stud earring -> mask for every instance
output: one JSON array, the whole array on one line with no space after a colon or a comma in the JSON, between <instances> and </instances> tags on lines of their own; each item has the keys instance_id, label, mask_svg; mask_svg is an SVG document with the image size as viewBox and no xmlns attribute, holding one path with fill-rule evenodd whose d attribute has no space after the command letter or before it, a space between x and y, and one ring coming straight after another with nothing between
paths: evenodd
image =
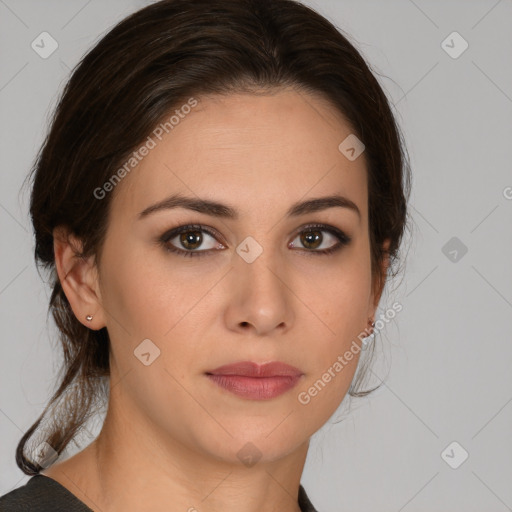
<instances>
[{"instance_id":1,"label":"stud earring","mask_svg":"<svg viewBox=\"0 0 512 512\"><path fill-rule=\"evenodd\" d=\"M87 321L91 321L93 318L93 316L91 315L87 315L86 318Z\"/></svg>"}]
</instances>

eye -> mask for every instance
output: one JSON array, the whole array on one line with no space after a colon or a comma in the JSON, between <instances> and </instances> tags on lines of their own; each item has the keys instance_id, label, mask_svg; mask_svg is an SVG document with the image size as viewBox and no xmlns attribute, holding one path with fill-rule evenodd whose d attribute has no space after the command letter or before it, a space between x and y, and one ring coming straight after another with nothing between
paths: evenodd
<instances>
[{"instance_id":1,"label":"eye","mask_svg":"<svg viewBox=\"0 0 512 512\"><path fill-rule=\"evenodd\" d=\"M158 241L163 246L166 251L189 257L204 256L209 254L214 250L221 250L227 247L215 240L222 237L214 230L201 225L184 225L168 231L161 236ZM299 243L305 248L302 252L327 255L339 250L351 242L351 238L342 231L332 226L328 226L321 224L309 225L302 229L298 235L288 246L294 248L298 245L295 240L300 239ZM326 248L318 249L323 245L325 236L321 233L328 233L328 238L333 239L335 243ZM205 236L211 239L208 246L204 247ZM197 250L202 246L203 250Z\"/></svg>"},{"instance_id":2,"label":"eye","mask_svg":"<svg viewBox=\"0 0 512 512\"><path fill-rule=\"evenodd\" d=\"M215 248L215 243L211 244L201 251L196 250L204 244L204 234L215 242L215 237L219 236L215 232L200 225L185 225L167 232L160 238L160 242L167 251L180 254L184 256L202 256L207 252ZM217 242L217 248L223 249L225 246Z\"/></svg>"},{"instance_id":3,"label":"eye","mask_svg":"<svg viewBox=\"0 0 512 512\"><path fill-rule=\"evenodd\" d=\"M308 253L316 253L326 255L339 250L351 242L351 238L342 231L337 228L320 224L313 224L303 228L296 239L290 243L289 247L296 247L295 240L299 239L299 243L306 248ZM337 243L332 244L326 248L319 249L325 241L324 232L328 233L329 237Z\"/></svg>"}]
</instances>

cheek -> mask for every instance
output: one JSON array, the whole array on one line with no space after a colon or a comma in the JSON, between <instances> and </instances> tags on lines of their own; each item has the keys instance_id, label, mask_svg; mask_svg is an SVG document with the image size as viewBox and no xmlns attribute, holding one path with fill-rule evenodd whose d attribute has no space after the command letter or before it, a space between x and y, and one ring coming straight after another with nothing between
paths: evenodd
<instances>
[{"instance_id":1,"label":"cheek","mask_svg":"<svg viewBox=\"0 0 512 512\"><path fill-rule=\"evenodd\" d=\"M371 271L370 260L365 253L355 251L325 272L310 275L304 285L302 296L306 297L306 303L315 315L324 338L329 340L329 346L339 348L350 338L357 334L366 327L371 299Z\"/></svg>"},{"instance_id":2,"label":"cheek","mask_svg":"<svg viewBox=\"0 0 512 512\"><path fill-rule=\"evenodd\" d=\"M104 307L107 312L108 329L114 358L121 374L135 369L131 379L143 379L137 386L149 393L152 385L157 387L166 381L173 390L177 383L162 369L166 368L178 379L186 378L187 368L194 368L199 333L203 332L215 306L209 298L208 292L218 280L218 276L200 278L192 268L187 272L173 258L146 252L139 257L136 248L123 252L129 256L120 259L113 250L105 260L105 287ZM146 346L158 356L150 366L144 367L135 356L147 352ZM152 343L145 342L148 338Z\"/></svg>"},{"instance_id":3,"label":"cheek","mask_svg":"<svg viewBox=\"0 0 512 512\"><path fill-rule=\"evenodd\" d=\"M170 329L186 311L187 299L187 290L194 289L186 286L186 280L176 274L172 267L172 261L166 262L165 258L150 257L149 251L143 252L140 248L117 245L113 239L111 245L106 249L103 264L102 290L103 306L113 318L108 321L110 327L119 331L120 323L126 330L120 334L125 337L127 331L135 339L149 337L160 337Z\"/></svg>"},{"instance_id":4,"label":"cheek","mask_svg":"<svg viewBox=\"0 0 512 512\"><path fill-rule=\"evenodd\" d=\"M355 252L329 273L329 277L316 275L308 278L308 290L316 290L315 294L310 293L306 303L310 308L304 310L317 325L317 329L311 329L307 356L311 363L311 370L307 380L298 392L298 402L316 415L327 417L334 412L347 392L355 373L360 355L361 337L365 336L364 330L367 325L371 293L370 259L360 252ZM311 288L315 283L317 287Z\"/></svg>"},{"instance_id":5,"label":"cheek","mask_svg":"<svg viewBox=\"0 0 512 512\"><path fill-rule=\"evenodd\" d=\"M309 362L309 372L302 386L297 391L297 401L307 414L323 424L337 409L347 393L356 371L361 351L361 343L362 331L366 324L367 293L342 293L338 291L338 295L331 294L332 299L328 305L330 316L327 321L328 326L321 329L329 335L312 335L306 356Z\"/></svg>"},{"instance_id":6,"label":"cheek","mask_svg":"<svg viewBox=\"0 0 512 512\"><path fill-rule=\"evenodd\" d=\"M129 389L130 396L140 409L144 410L149 416L159 416L162 403L191 402L175 379L183 380L187 368L192 368L194 343L182 343L189 331L186 323L193 315L191 310L205 291L189 284L190 280L185 279L169 266L164 269L165 259L158 258L139 257L136 250L127 248L112 250L112 244L109 253L105 252L104 264L103 305L107 313L107 320L113 355L119 376L124 382L123 388ZM143 353L149 355L145 360ZM167 414L162 412L162 419Z\"/></svg>"},{"instance_id":7,"label":"cheek","mask_svg":"<svg viewBox=\"0 0 512 512\"><path fill-rule=\"evenodd\" d=\"M314 432L327 422L339 407L347 393L357 367L358 355L349 362L345 361L344 364L333 357L329 364L322 367L316 374L311 376L296 392L297 410L306 423L311 425Z\"/></svg>"}]
</instances>

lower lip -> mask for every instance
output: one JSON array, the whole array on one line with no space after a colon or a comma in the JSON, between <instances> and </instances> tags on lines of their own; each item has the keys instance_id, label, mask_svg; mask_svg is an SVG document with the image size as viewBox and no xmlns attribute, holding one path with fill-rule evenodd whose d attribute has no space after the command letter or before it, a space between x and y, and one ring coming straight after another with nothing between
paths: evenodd
<instances>
[{"instance_id":1,"label":"lower lip","mask_svg":"<svg viewBox=\"0 0 512 512\"><path fill-rule=\"evenodd\" d=\"M236 395L247 399L258 400L262 400L271 399L283 394L296 386L302 375L292 376L256 377L250 377L234 375L215 375L207 374L208 377L219 386L231 392Z\"/></svg>"}]
</instances>

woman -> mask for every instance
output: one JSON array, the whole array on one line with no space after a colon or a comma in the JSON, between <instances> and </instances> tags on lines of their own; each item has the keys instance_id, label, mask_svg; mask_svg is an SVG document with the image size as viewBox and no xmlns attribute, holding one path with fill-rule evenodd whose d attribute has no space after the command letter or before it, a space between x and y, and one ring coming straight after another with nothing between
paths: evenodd
<instances>
[{"instance_id":1,"label":"woman","mask_svg":"<svg viewBox=\"0 0 512 512\"><path fill-rule=\"evenodd\" d=\"M119 23L88 53L74 71L57 108L50 131L34 166L31 211L36 240L35 259L51 272L54 287L49 306L61 332L66 374L44 413L22 438L17 449L17 465L33 479L0 499L4 509L128 511L315 511L300 481L311 436L326 423L348 393L359 397L366 373L356 372L388 275L392 275L406 223L410 177L403 141L385 95L361 55L334 26L314 11L292 0L163 0L142 9ZM65 460L56 460L94 411L94 405L108 399L108 410L99 436L82 451Z\"/></svg>"}]
</instances>

